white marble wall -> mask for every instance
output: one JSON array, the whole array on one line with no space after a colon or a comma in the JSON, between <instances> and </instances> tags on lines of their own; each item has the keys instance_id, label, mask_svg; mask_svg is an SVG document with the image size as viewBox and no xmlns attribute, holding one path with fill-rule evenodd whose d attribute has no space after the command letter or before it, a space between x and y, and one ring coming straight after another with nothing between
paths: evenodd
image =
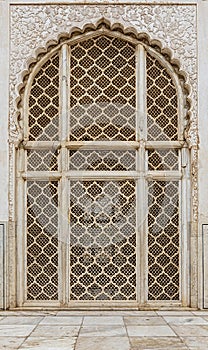
<instances>
[{"instance_id":1,"label":"white marble wall","mask_svg":"<svg viewBox=\"0 0 208 350\"><path fill-rule=\"evenodd\" d=\"M203 308L203 305L208 308L208 253L206 254L208 250L208 236L205 240L206 247L203 247L202 232L202 224L208 224L208 131L208 27L207 23L208 19L208 1L202 0L198 2L198 57L199 79L199 108L198 112L199 124L199 139L200 137L199 151L199 238L195 237L198 242L198 306ZM0 140L1 144L0 151L0 170L1 168L0 185L1 192L0 199L0 221L8 222L8 181L9 177L8 164L8 127L9 113L8 109L9 103L9 88L8 84L9 78L9 6L13 4L46 4L58 3L57 0L4 0L0 0L0 92ZM100 1L94 0L89 1L83 0L77 0L76 4L82 3L111 4L123 4L128 2L130 4L139 4L138 0L117 0ZM184 4L197 2L194 0L160 0L156 3L177 3ZM207 275L204 280L205 284L205 288L203 292L203 273L202 254L203 248L205 253L204 262L207 266ZM63 0L60 3L65 4L75 3L75 1ZM155 0L145 0L141 3L155 3ZM205 295L205 305L203 302L203 295Z\"/></svg>"},{"instance_id":2,"label":"white marble wall","mask_svg":"<svg viewBox=\"0 0 208 350\"><path fill-rule=\"evenodd\" d=\"M207 230L204 226L204 242L202 239L202 224L208 224L208 27L207 23L208 15L208 1L200 1L198 8L198 53L199 57L198 61L199 67L199 134L199 197L199 266L199 281L200 299L203 298L203 280L201 279L202 273L201 259L200 253L202 248L205 254L204 257L205 270L204 287L204 306L208 308L208 237ZM203 306L202 300L198 300L201 302L201 306Z\"/></svg>"},{"instance_id":3,"label":"white marble wall","mask_svg":"<svg viewBox=\"0 0 208 350\"><path fill-rule=\"evenodd\" d=\"M8 5L7 1L0 0L0 64L0 126L0 221L8 221L8 109L9 101L8 103L9 89L9 26L9 22Z\"/></svg>"}]
</instances>

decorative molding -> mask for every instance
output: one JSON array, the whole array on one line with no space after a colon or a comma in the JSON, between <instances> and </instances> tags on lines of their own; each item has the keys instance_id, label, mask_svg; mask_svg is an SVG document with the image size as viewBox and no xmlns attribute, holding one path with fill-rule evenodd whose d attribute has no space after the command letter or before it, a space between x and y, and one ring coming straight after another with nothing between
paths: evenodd
<instances>
[{"instance_id":1,"label":"decorative molding","mask_svg":"<svg viewBox=\"0 0 208 350\"><path fill-rule=\"evenodd\" d=\"M198 144L197 99L197 56L196 37L197 33L196 26L196 5L180 5L172 4L164 5L144 4L142 5L24 5L26 6L15 5L11 6L11 16L10 20L11 30L11 50L10 55L11 59L10 72L10 142L14 142L21 139L21 124L19 121L20 113L17 108L19 98L23 84L23 77L28 68L29 64L34 61L39 52L46 50L48 42L58 43L59 38L65 34L69 37L73 27L83 28L90 22L93 26L102 18L109 20L112 26L119 23L125 28L131 27L134 32L140 33L144 33L151 38L152 43L161 43L164 52L167 50L172 62L179 63L181 71L186 72L187 89L189 90L188 100L191 106L189 110L189 127L186 131L186 138L190 147L196 148ZM194 220L197 220L198 195L197 174L197 163L195 155L192 164L192 172L193 194L192 204ZM11 146L10 161L11 166L9 174L12 174L13 160L14 155ZM10 193L14 193L13 175L10 177ZM14 200L10 198L10 209ZM13 217L13 209L10 215Z\"/></svg>"},{"instance_id":2,"label":"decorative molding","mask_svg":"<svg viewBox=\"0 0 208 350\"><path fill-rule=\"evenodd\" d=\"M198 147L192 147L191 152L191 169L192 175L191 173L192 185L191 183L192 187L192 220L194 223L198 223ZM197 234L197 229L196 232Z\"/></svg>"},{"instance_id":3,"label":"decorative molding","mask_svg":"<svg viewBox=\"0 0 208 350\"><path fill-rule=\"evenodd\" d=\"M120 5L125 4L125 5L129 4L130 5L134 4L138 5L138 0L85 0L61 0L61 4L74 5L83 5L83 3L86 5L102 5L100 4L107 5ZM44 5L56 5L60 4L60 0L8 0L11 6L12 5L23 5L30 4L39 5L37 4ZM139 3L146 4L155 4L153 5L160 4L170 4L179 4L178 0L143 0ZM180 0L180 4L197 4L197 0ZM0 0L1 1L6 1L4 0ZM208 1L206 0L201 0L204 1Z\"/></svg>"},{"instance_id":4,"label":"decorative molding","mask_svg":"<svg viewBox=\"0 0 208 350\"><path fill-rule=\"evenodd\" d=\"M16 104L19 94L17 88L22 82L22 76L24 71L28 69L28 63L35 59L37 49L46 48L48 41L58 41L59 37L64 33L70 33L75 26L81 28L88 23L95 23L102 17L110 20L111 24L119 23L126 27L131 27L139 33L146 33L152 40L161 41L163 48L170 49L175 60L180 62L181 69L187 73L187 79L192 87L192 91L190 95L190 99L192 103L191 127L188 133L189 142L193 145L197 145L197 137L196 132L197 128L196 113L196 86L197 82L196 61L196 9L194 5L96 5L39 5L26 6L11 6L11 13L11 105L10 134L11 138L17 138L20 131L17 120L18 116L16 108Z\"/></svg>"}]
</instances>

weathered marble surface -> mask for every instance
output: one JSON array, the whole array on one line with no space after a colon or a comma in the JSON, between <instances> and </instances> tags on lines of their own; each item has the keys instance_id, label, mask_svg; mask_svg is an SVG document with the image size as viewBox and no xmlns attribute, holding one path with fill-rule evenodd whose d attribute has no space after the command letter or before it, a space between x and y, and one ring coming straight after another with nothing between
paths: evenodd
<instances>
[{"instance_id":1,"label":"weathered marble surface","mask_svg":"<svg viewBox=\"0 0 208 350\"><path fill-rule=\"evenodd\" d=\"M65 312L65 316L56 316L56 314L48 316L46 312L39 316L35 317L33 312L28 312L22 315L22 312L6 312L1 312L0 327L0 349L4 349L8 350L12 349L49 350L88 350L86 349L95 350L139 350L149 349L172 350L207 350L208 346L208 321L207 312L197 312L187 311L188 315L182 316L180 311L163 311L163 315L158 315L162 312L152 312L151 316L145 315L145 311L128 311L128 316L119 314L122 312L111 311L93 312L76 311L72 311L70 316L70 311ZM74 323L78 324L75 326L71 325ZM142 322L143 326L138 325Z\"/></svg>"},{"instance_id":2,"label":"weathered marble surface","mask_svg":"<svg viewBox=\"0 0 208 350\"><path fill-rule=\"evenodd\" d=\"M18 97L18 86L21 85L23 72L28 69L29 63L35 59L37 52L41 48L46 48L49 41L57 41L60 36L65 33L70 33L74 27L82 28L88 23L96 25L97 21L104 18L110 21L111 25L119 23L125 28L132 27L139 33L145 33L150 37L150 41L155 40L159 41L162 47L168 49L174 59L179 61L181 69L186 73L187 83L190 83L190 99L192 100L191 129L189 135L190 142L197 145L198 141L197 128L197 75L196 10L196 5L162 5L149 4L147 5L120 5L93 4L89 5L29 5L21 6L15 5L11 7L11 51L10 74L10 104L11 108L10 121L10 138L17 138L21 127L15 118L16 112L16 100Z\"/></svg>"}]
</instances>

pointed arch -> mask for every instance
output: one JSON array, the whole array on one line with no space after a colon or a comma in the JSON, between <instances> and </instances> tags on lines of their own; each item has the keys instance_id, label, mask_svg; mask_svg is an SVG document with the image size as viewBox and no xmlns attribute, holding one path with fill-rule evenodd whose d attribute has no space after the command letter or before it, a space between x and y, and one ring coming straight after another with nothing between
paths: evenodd
<instances>
[{"instance_id":1,"label":"pointed arch","mask_svg":"<svg viewBox=\"0 0 208 350\"><path fill-rule=\"evenodd\" d=\"M188 302L184 278L186 271L181 269L185 262L183 232L186 228L187 219L188 215L184 210L185 206L187 170L182 179L181 159L184 154L188 157L184 135L186 123L188 94L184 74L178 69L178 63L171 58L170 51L161 48L159 42L151 41L146 34L138 34L131 28L125 29L116 24L112 26L103 19L95 26L87 25L82 29L74 28L70 34L60 36L58 43L50 43L45 51L38 54L36 62L32 62L23 80L22 95L18 103L25 125L23 135L23 149L19 150L22 161L18 170L21 192L25 196L21 206L27 209L21 228L28 227L24 233L27 238L23 254L27 259L27 280L19 280L24 287L20 304L28 305L69 304L92 301L95 305L99 300L118 306L121 301L130 305L137 304L161 305L165 301L180 305ZM75 230L71 233L70 252L67 252L66 239L57 235ZM129 158L133 158L131 172L128 167ZM109 222L113 223L115 232L109 231ZM146 247L144 259L140 259L143 247ZM102 204L106 200L109 204L108 209ZM60 288L60 282L64 283L63 294ZM91 68L97 69L97 73L91 74ZM84 208L82 204L82 197L86 199ZM68 257L69 268L65 265Z\"/></svg>"}]
</instances>

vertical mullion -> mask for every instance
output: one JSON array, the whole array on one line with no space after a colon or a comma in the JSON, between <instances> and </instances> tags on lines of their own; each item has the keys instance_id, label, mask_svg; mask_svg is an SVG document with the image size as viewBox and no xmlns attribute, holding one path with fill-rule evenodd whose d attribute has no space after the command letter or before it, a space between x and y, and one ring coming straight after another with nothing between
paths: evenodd
<instances>
[{"instance_id":1,"label":"vertical mullion","mask_svg":"<svg viewBox=\"0 0 208 350\"><path fill-rule=\"evenodd\" d=\"M178 121L177 119L178 125L178 139L180 140L184 140L184 129L186 126L186 115L184 110L184 106L186 103L184 100L185 97L184 97L182 89L178 80L174 79L175 81L176 91L177 95L177 99L178 107L177 105L178 115ZM175 76L174 77L175 79Z\"/></svg>"},{"instance_id":2,"label":"vertical mullion","mask_svg":"<svg viewBox=\"0 0 208 350\"><path fill-rule=\"evenodd\" d=\"M60 181L59 196L59 208L60 206L59 215L59 291L60 299L61 303L65 305L68 299L68 263L67 265L68 258L68 254L67 250L68 246L68 237L69 233L68 224L68 180L66 176L66 173L68 169L68 151L66 147L66 143L68 136L68 98L69 94L68 89L68 81L69 73L68 75L69 63L69 52L68 45L64 44L61 49L60 72L60 137L62 146L60 152L60 169L62 176Z\"/></svg>"},{"instance_id":3,"label":"vertical mullion","mask_svg":"<svg viewBox=\"0 0 208 350\"><path fill-rule=\"evenodd\" d=\"M71 231L70 214L71 210L70 206L71 190L71 183L67 177L66 180L67 192L64 194L66 202L66 206L67 224L66 223L67 229L67 234L68 236L66 242L66 258L65 262L66 268L66 302L68 306L70 299L70 268L71 270L70 263L70 245ZM67 78L68 88L68 92L66 97L67 113L67 126L68 124L67 133L67 140L69 140L70 128L70 80L71 72L70 74L71 64L71 48L69 45L68 47L67 72L68 74ZM67 162L67 171L69 168L69 151L67 148L66 152L67 152L66 156Z\"/></svg>"},{"instance_id":4,"label":"vertical mullion","mask_svg":"<svg viewBox=\"0 0 208 350\"><path fill-rule=\"evenodd\" d=\"M136 62L137 62L136 67L136 85L137 89L136 94L136 101L137 99L136 106L137 113L136 124L136 141L140 141L145 139L146 133L146 79L146 53L144 48L141 44L137 46L136 59L137 57Z\"/></svg>"},{"instance_id":5,"label":"vertical mullion","mask_svg":"<svg viewBox=\"0 0 208 350\"><path fill-rule=\"evenodd\" d=\"M144 295L146 288L146 281L147 275L146 277L147 272L146 265L147 247L146 232L145 228L146 218L146 209L145 176L144 172L145 156L145 149L143 144L142 144L139 149L138 154L139 152L139 174L138 185L139 189L138 194L139 194L138 201L139 205L138 212L139 228L138 233L139 237L138 247L139 249L138 254L140 274L140 300L141 304L144 304L145 300L144 301L145 297Z\"/></svg>"},{"instance_id":6,"label":"vertical mullion","mask_svg":"<svg viewBox=\"0 0 208 350\"><path fill-rule=\"evenodd\" d=\"M188 254L189 250L188 243L188 228L187 223L189 222L188 213L188 205L189 201L186 194L190 191L188 184L189 170L188 163L188 149L184 147L181 151L182 179L180 182L180 187L179 195L180 201L179 216L181 224L179 227L180 240L179 242L180 252L179 256L180 262L179 267L180 265L180 291L182 306L187 306L189 301L188 299L189 291L189 273L187 273L189 264L189 258Z\"/></svg>"},{"instance_id":7,"label":"vertical mullion","mask_svg":"<svg viewBox=\"0 0 208 350\"><path fill-rule=\"evenodd\" d=\"M144 303L144 297L145 275L146 249L144 249L145 246L144 216L145 217L145 175L145 147L144 138L145 136L144 131L146 111L145 94L146 83L145 72L146 61L145 56L145 51L143 45L138 45L136 55L137 59L136 70L136 85L137 89L136 94L136 106L137 110L136 127L136 141L139 142L140 146L137 152L137 171L139 175L137 183L137 267L136 265L137 273L137 299L139 303Z\"/></svg>"},{"instance_id":8,"label":"vertical mullion","mask_svg":"<svg viewBox=\"0 0 208 350\"><path fill-rule=\"evenodd\" d=\"M27 194L26 187L26 183L20 174L24 171L25 167L25 150L21 148L18 150L18 154L17 158L18 160L17 183L17 194L19 201L17 208L17 229L16 227L17 233L17 263L18 261L17 268L17 304L20 308L27 298L27 264L24 262L27 262L27 210L24 210L27 200L26 198Z\"/></svg>"},{"instance_id":9,"label":"vertical mullion","mask_svg":"<svg viewBox=\"0 0 208 350\"><path fill-rule=\"evenodd\" d=\"M69 58L69 52L68 45L64 44L61 49L61 54L60 75L60 93L61 99L60 97L61 115L61 122L60 120L61 128L61 141L66 141L68 137L68 95L69 97L68 90L68 81L69 73L68 75L69 64L68 66Z\"/></svg>"}]
</instances>

